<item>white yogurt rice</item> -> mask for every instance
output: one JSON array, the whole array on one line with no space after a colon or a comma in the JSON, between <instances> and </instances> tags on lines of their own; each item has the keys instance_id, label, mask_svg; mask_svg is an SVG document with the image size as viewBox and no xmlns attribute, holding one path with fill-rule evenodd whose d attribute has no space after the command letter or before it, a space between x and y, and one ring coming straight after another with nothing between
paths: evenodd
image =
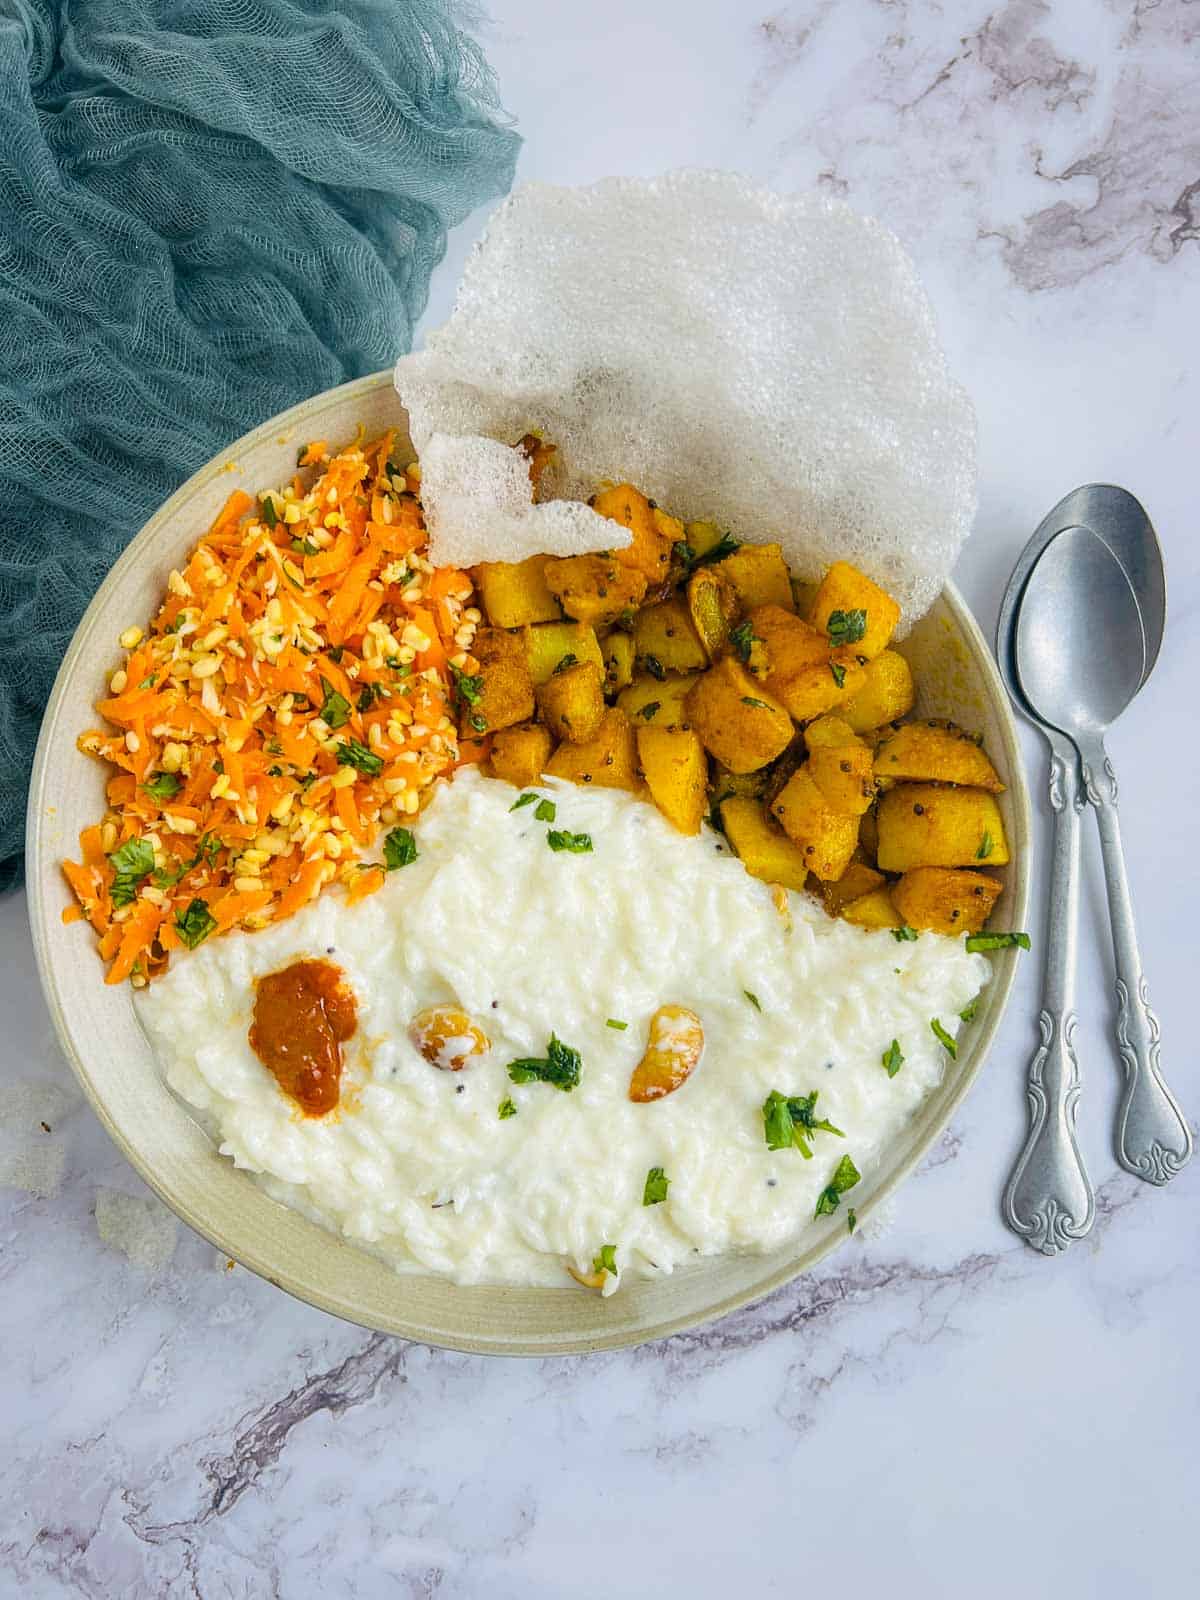
<instances>
[{"instance_id":1,"label":"white yogurt rice","mask_svg":"<svg viewBox=\"0 0 1200 1600\"><path fill-rule=\"evenodd\" d=\"M220 938L181 959L138 999L139 1014L174 1090L201 1113L225 1153L279 1198L406 1271L437 1272L462 1283L564 1284L566 1263L586 1272L602 1244L614 1244L621 1275L660 1273L719 1251L771 1251L812 1227L816 1201L846 1152L866 1178L942 1075L946 1054L929 1027L934 1017L956 1036L961 1012L989 978L988 963L957 940L926 933L909 943L830 919L810 896L792 894L789 932L766 886L750 877L709 832L684 838L649 805L619 792L545 782L558 810L554 827L592 835L593 853L553 852L531 805L511 812L516 790L469 769L442 789L416 829L420 857L356 907L330 893L278 927ZM324 1120L303 1117L248 1045L256 978L305 957L340 965L358 1000L359 1029L345 1047L344 1106ZM653 1012L667 1002L693 1009L706 1030L703 1059L683 1087L655 1103L633 1104L627 1094ZM437 1071L408 1040L408 1024L418 1010L449 1001L464 1008L492 1042L460 1072ZM761 1106L772 1089L796 1096L819 1089L818 1111L847 1135L814 1134L812 1160L766 1147ZM552 1032L582 1053L582 1080L573 1092L508 1079L511 1059L544 1055ZM662 1166L671 1184L666 1203L642 1205L649 1168ZM905 1061L890 1079L880 1059L895 1037ZM502 1121L497 1108L508 1097L519 1109Z\"/></svg>"}]
</instances>

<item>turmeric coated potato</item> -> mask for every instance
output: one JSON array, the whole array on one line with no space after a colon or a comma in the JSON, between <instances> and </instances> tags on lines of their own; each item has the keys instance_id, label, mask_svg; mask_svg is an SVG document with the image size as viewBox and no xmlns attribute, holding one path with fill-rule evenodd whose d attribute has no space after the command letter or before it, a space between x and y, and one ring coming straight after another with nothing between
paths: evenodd
<instances>
[{"instance_id":1,"label":"turmeric coated potato","mask_svg":"<svg viewBox=\"0 0 1200 1600\"><path fill-rule=\"evenodd\" d=\"M620 564L640 572L652 588L666 582L670 566L672 541L670 533L661 531L654 512L645 496L629 484L621 484L596 494L592 502L593 508L599 515L612 519L630 530L633 544L623 549L614 549L613 554Z\"/></svg>"},{"instance_id":2,"label":"turmeric coated potato","mask_svg":"<svg viewBox=\"0 0 1200 1600\"><path fill-rule=\"evenodd\" d=\"M708 656L692 622L686 601L681 595L672 595L669 599L645 607L636 614L633 626L635 653L639 662L655 664L665 670L686 672L701 669L708 664Z\"/></svg>"},{"instance_id":3,"label":"turmeric coated potato","mask_svg":"<svg viewBox=\"0 0 1200 1600\"><path fill-rule=\"evenodd\" d=\"M754 544L746 543L720 563L719 570L734 589L742 611L748 614L763 605L775 605L790 611L795 609L788 567L778 544Z\"/></svg>"},{"instance_id":4,"label":"turmeric coated potato","mask_svg":"<svg viewBox=\"0 0 1200 1600\"><path fill-rule=\"evenodd\" d=\"M687 584L687 601L690 618L703 647L708 661L714 660L725 645L739 610L737 595L720 566L703 567L692 575Z\"/></svg>"},{"instance_id":5,"label":"turmeric coated potato","mask_svg":"<svg viewBox=\"0 0 1200 1600\"><path fill-rule=\"evenodd\" d=\"M477 631L471 650L479 663L477 673L461 678L458 689L461 737L471 738L527 720L534 712L533 686L526 655L520 635L488 627Z\"/></svg>"},{"instance_id":6,"label":"turmeric coated potato","mask_svg":"<svg viewBox=\"0 0 1200 1600\"><path fill-rule=\"evenodd\" d=\"M765 644L768 670L764 685L798 722L806 722L844 703L856 693L864 678L862 667L843 651L832 652L828 638L787 610L774 604L756 608L749 619L753 633Z\"/></svg>"},{"instance_id":7,"label":"turmeric coated potato","mask_svg":"<svg viewBox=\"0 0 1200 1600\"><path fill-rule=\"evenodd\" d=\"M858 818L837 813L830 809L806 765L802 766L792 776L769 808L788 835L801 849L814 876L823 881L837 880L846 872L857 843Z\"/></svg>"},{"instance_id":8,"label":"turmeric coated potato","mask_svg":"<svg viewBox=\"0 0 1200 1600\"><path fill-rule=\"evenodd\" d=\"M474 569L475 582L489 623L500 628L514 628L527 624L558 619L561 615L557 601L546 585L543 572L549 558L539 555L518 563L483 563Z\"/></svg>"},{"instance_id":9,"label":"turmeric coated potato","mask_svg":"<svg viewBox=\"0 0 1200 1600\"><path fill-rule=\"evenodd\" d=\"M641 790L634 730L628 717L618 708L606 710L596 733L588 740L577 744L561 743L545 767L547 773L576 783L617 788L638 794Z\"/></svg>"},{"instance_id":10,"label":"turmeric coated potato","mask_svg":"<svg viewBox=\"0 0 1200 1600\"><path fill-rule=\"evenodd\" d=\"M901 726L877 747L874 768L876 778L951 783L961 786L981 788L993 793L1003 792L1004 787L993 765L976 740L952 724L913 722Z\"/></svg>"},{"instance_id":11,"label":"turmeric coated potato","mask_svg":"<svg viewBox=\"0 0 1200 1600\"><path fill-rule=\"evenodd\" d=\"M693 557L702 557L720 543L723 536L722 530L714 523L706 521L695 521L687 524L684 533L684 539Z\"/></svg>"},{"instance_id":12,"label":"turmeric coated potato","mask_svg":"<svg viewBox=\"0 0 1200 1600\"><path fill-rule=\"evenodd\" d=\"M830 715L818 719L806 728L804 737L809 753L809 771L831 809L847 814L861 815L869 809L875 794L872 753L869 747L851 731L846 723L836 716Z\"/></svg>"},{"instance_id":13,"label":"turmeric coated potato","mask_svg":"<svg viewBox=\"0 0 1200 1600\"><path fill-rule=\"evenodd\" d=\"M971 934L982 929L1003 887L998 880L978 871L948 869L937 867L919 867L906 872L892 888L893 901L904 921L913 928L947 934Z\"/></svg>"},{"instance_id":14,"label":"turmeric coated potato","mask_svg":"<svg viewBox=\"0 0 1200 1600\"><path fill-rule=\"evenodd\" d=\"M731 657L724 657L703 673L690 690L684 702L685 714L709 751L733 772L751 772L763 767L780 754L792 740L793 726L786 710Z\"/></svg>"},{"instance_id":15,"label":"turmeric coated potato","mask_svg":"<svg viewBox=\"0 0 1200 1600\"><path fill-rule=\"evenodd\" d=\"M573 744L580 744L592 738L598 730L606 709L603 693L603 677L599 668L591 661L577 664L556 672L536 690L537 704L543 720L557 739Z\"/></svg>"},{"instance_id":16,"label":"turmeric coated potato","mask_svg":"<svg viewBox=\"0 0 1200 1600\"><path fill-rule=\"evenodd\" d=\"M904 873L915 867L999 866L1008 862L1009 854L1000 812L994 796L983 790L940 787L936 785L904 783L883 794L877 804L878 865L883 872Z\"/></svg>"},{"instance_id":17,"label":"turmeric coated potato","mask_svg":"<svg viewBox=\"0 0 1200 1600\"><path fill-rule=\"evenodd\" d=\"M492 741L489 757L489 767L491 775L522 789L537 783L545 769L553 744L549 731L539 724L530 722L515 725L497 732Z\"/></svg>"},{"instance_id":18,"label":"turmeric coated potato","mask_svg":"<svg viewBox=\"0 0 1200 1600\"><path fill-rule=\"evenodd\" d=\"M841 912L843 920L865 928L874 929L896 928L902 925L903 919L895 906L890 888L884 884L846 905Z\"/></svg>"},{"instance_id":19,"label":"turmeric coated potato","mask_svg":"<svg viewBox=\"0 0 1200 1600\"><path fill-rule=\"evenodd\" d=\"M856 733L862 734L890 723L905 715L914 706L915 694L912 672L907 660L896 651L885 650L868 662L863 670L865 680L855 694L839 708L839 714Z\"/></svg>"},{"instance_id":20,"label":"turmeric coated potato","mask_svg":"<svg viewBox=\"0 0 1200 1600\"><path fill-rule=\"evenodd\" d=\"M606 693L615 693L628 687L633 680L634 660L634 647L631 634L615 629L605 637L601 644L604 665Z\"/></svg>"},{"instance_id":21,"label":"turmeric coated potato","mask_svg":"<svg viewBox=\"0 0 1200 1600\"><path fill-rule=\"evenodd\" d=\"M604 662L595 632L590 626L574 621L544 623L525 627L522 637L531 678L535 687L545 683L559 667L590 661L603 671Z\"/></svg>"},{"instance_id":22,"label":"turmeric coated potato","mask_svg":"<svg viewBox=\"0 0 1200 1600\"><path fill-rule=\"evenodd\" d=\"M809 619L814 627L827 635L834 646L845 645L853 648L857 655L869 660L880 653L888 644L900 616L900 608L892 597L856 568L840 560L831 566L819 586L809 612Z\"/></svg>"},{"instance_id":23,"label":"turmeric coated potato","mask_svg":"<svg viewBox=\"0 0 1200 1600\"><path fill-rule=\"evenodd\" d=\"M651 723L657 727L676 728L690 726L684 707L686 696L699 677L699 673L681 674L668 674L661 680L650 674L641 673L637 675L629 686L617 696L617 705L636 723Z\"/></svg>"},{"instance_id":24,"label":"turmeric coated potato","mask_svg":"<svg viewBox=\"0 0 1200 1600\"><path fill-rule=\"evenodd\" d=\"M634 568L621 565L613 555L586 554L547 560L544 570L545 584L566 615L595 627L603 627L638 605L645 595L647 585L645 575Z\"/></svg>"},{"instance_id":25,"label":"turmeric coated potato","mask_svg":"<svg viewBox=\"0 0 1200 1600\"><path fill-rule=\"evenodd\" d=\"M884 875L862 860L852 859L841 876L835 880L819 884L818 893L826 909L832 917L838 915L847 904L868 894L885 884Z\"/></svg>"},{"instance_id":26,"label":"turmeric coated potato","mask_svg":"<svg viewBox=\"0 0 1200 1600\"><path fill-rule=\"evenodd\" d=\"M707 760L699 736L691 730L662 728L646 724L636 730L638 757L651 797L658 808L683 834L699 833L706 809Z\"/></svg>"},{"instance_id":27,"label":"turmeric coated potato","mask_svg":"<svg viewBox=\"0 0 1200 1600\"><path fill-rule=\"evenodd\" d=\"M734 795L720 804L721 823L730 844L748 872L762 881L798 891L805 888L809 869L804 851L785 835L769 816L758 799Z\"/></svg>"}]
</instances>

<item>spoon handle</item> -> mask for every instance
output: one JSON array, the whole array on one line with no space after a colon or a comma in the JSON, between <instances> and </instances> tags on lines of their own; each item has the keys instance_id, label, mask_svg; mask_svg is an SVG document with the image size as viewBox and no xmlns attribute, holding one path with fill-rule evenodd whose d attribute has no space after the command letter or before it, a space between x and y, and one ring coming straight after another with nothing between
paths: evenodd
<instances>
[{"instance_id":1,"label":"spoon handle","mask_svg":"<svg viewBox=\"0 0 1200 1600\"><path fill-rule=\"evenodd\" d=\"M1095 1199L1075 1138L1075 1122L1081 1081L1074 1049L1074 986L1076 955L1081 796L1074 748L1052 739L1050 798L1055 818L1046 923L1047 947L1039 1025L1043 1039L1028 1068L1029 1132L1001 1201L1006 1224L1042 1253L1052 1256L1089 1232L1094 1219Z\"/></svg>"},{"instance_id":2,"label":"spoon handle","mask_svg":"<svg viewBox=\"0 0 1200 1600\"><path fill-rule=\"evenodd\" d=\"M1191 1157L1192 1139L1186 1120L1165 1083L1160 1068L1160 1026L1150 1006L1137 942L1132 902L1127 879L1117 812L1117 779L1101 740L1081 749L1085 790L1097 817L1115 957L1118 1047L1126 1076L1115 1129L1117 1159L1128 1171L1158 1186L1167 1183Z\"/></svg>"}]
</instances>

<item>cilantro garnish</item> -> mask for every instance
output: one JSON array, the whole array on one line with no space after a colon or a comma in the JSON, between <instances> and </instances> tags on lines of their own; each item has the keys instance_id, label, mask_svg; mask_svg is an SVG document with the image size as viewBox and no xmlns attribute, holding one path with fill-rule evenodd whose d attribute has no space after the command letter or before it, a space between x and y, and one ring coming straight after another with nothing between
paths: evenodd
<instances>
[{"instance_id":1,"label":"cilantro garnish","mask_svg":"<svg viewBox=\"0 0 1200 1600\"><path fill-rule=\"evenodd\" d=\"M898 942L913 942L917 940L918 936L916 930L906 924L891 930L893 938Z\"/></svg>"},{"instance_id":2,"label":"cilantro garnish","mask_svg":"<svg viewBox=\"0 0 1200 1600\"><path fill-rule=\"evenodd\" d=\"M615 1276L619 1275L615 1257L615 1246L611 1244L603 1244L593 1261L593 1272L603 1272Z\"/></svg>"},{"instance_id":3,"label":"cilantro garnish","mask_svg":"<svg viewBox=\"0 0 1200 1600\"><path fill-rule=\"evenodd\" d=\"M272 496L262 496L260 500L260 508L262 519L270 529L274 529L279 521Z\"/></svg>"},{"instance_id":4,"label":"cilantro garnish","mask_svg":"<svg viewBox=\"0 0 1200 1600\"><path fill-rule=\"evenodd\" d=\"M670 1181L662 1167L652 1167L648 1172L645 1181L642 1206L646 1207L664 1202L667 1199Z\"/></svg>"},{"instance_id":5,"label":"cilantro garnish","mask_svg":"<svg viewBox=\"0 0 1200 1600\"><path fill-rule=\"evenodd\" d=\"M556 805L552 800L543 798L539 802L535 811L535 820L553 823L556 819Z\"/></svg>"},{"instance_id":6,"label":"cilantro garnish","mask_svg":"<svg viewBox=\"0 0 1200 1600\"><path fill-rule=\"evenodd\" d=\"M349 719L352 709L348 700L335 690L326 678L321 677L320 682L325 697L319 714L331 730L344 726Z\"/></svg>"},{"instance_id":7,"label":"cilantro garnish","mask_svg":"<svg viewBox=\"0 0 1200 1600\"><path fill-rule=\"evenodd\" d=\"M897 1040L893 1039L887 1051L883 1053L881 1060L883 1068L887 1071L889 1078L894 1078L899 1071L905 1059L901 1051Z\"/></svg>"},{"instance_id":8,"label":"cilantro garnish","mask_svg":"<svg viewBox=\"0 0 1200 1600\"><path fill-rule=\"evenodd\" d=\"M626 1031L629 1025L626 1021L610 1018L606 1022L606 1026L610 1029L618 1031Z\"/></svg>"},{"instance_id":9,"label":"cilantro garnish","mask_svg":"<svg viewBox=\"0 0 1200 1600\"><path fill-rule=\"evenodd\" d=\"M156 801L161 803L177 794L182 786L182 782L177 773L163 771L157 774L141 786Z\"/></svg>"},{"instance_id":10,"label":"cilantro garnish","mask_svg":"<svg viewBox=\"0 0 1200 1600\"><path fill-rule=\"evenodd\" d=\"M654 655L646 655L643 659L643 663L647 671L658 681L665 681L666 672L660 661Z\"/></svg>"},{"instance_id":11,"label":"cilantro garnish","mask_svg":"<svg viewBox=\"0 0 1200 1600\"><path fill-rule=\"evenodd\" d=\"M510 813L529 805L538 802L540 797L535 792L525 792L517 799L509 809Z\"/></svg>"},{"instance_id":12,"label":"cilantro garnish","mask_svg":"<svg viewBox=\"0 0 1200 1600\"><path fill-rule=\"evenodd\" d=\"M961 1020L968 1023L974 1020L978 1007L978 997L969 1003L959 1014Z\"/></svg>"},{"instance_id":13,"label":"cilantro garnish","mask_svg":"<svg viewBox=\"0 0 1200 1600\"><path fill-rule=\"evenodd\" d=\"M546 837L550 849L556 852L589 853L594 849L590 834L550 829Z\"/></svg>"},{"instance_id":14,"label":"cilantro garnish","mask_svg":"<svg viewBox=\"0 0 1200 1600\"><path fill-rule=\"evenodd\" d=\"M839 689L844 687L846 670L844 666L838 663L830 661L830 671L836 685Z\"/></svg>"},{"instance_id":15,"label":"cilantro garnish","mask_svg":"<svg viewBox=\"0 0 1200 1600\"><path fill-rule=\"evenodd\" d=\"M948 1033L939 1020L931 1018L930 1027L932 1032L946 1050L952 1059L957 1059L957 1043Z\"/></svg>"},{"instance_id":16,"label":"cilantro garnish","mask_svg":"<svg viewBox=\"0 0 1200 1600\"><path fill-rule=\"evenodd\" d=\"M762 709L770 709L766 703L759 699L749 696L741 696L741 703L753 708Z\"/></svg>"},{"instance_id":17,"label":"cilantro garnish","mask_svg":"<svg viewBox=\"0 0 1200 1600\"><path fill-rule=\"evenodd\" d=\"M510 1063L507 1070L511 1081L520 1084L532 1081L546 1082L568 1093L579 1084L582 1061L580 1052L559 1040L552 1033L545 1058L521 1058Z\"/></svg>"},{"instance_id":18,"label":"cilantro garnish","mask_svg":"<svg viewBox=\"0 0 1200 1600\"><path fill-rule=\"evenodd\" d=\"M966 940L967 952L976 953L1015 947L1028 951L1031 947L1030 937L1025 932L1004 932L969 935Z\"/></svg>"},{"instance_id":19,"label":"cilantro garnish","mask_svg":"<svg viewBox=\"0 0 1200 1600\"><path fill-rule=\"evenodd\" d=\"M859 1182L861 1176L849 1155L844 1155L833 1175L831 1182L822 1192L817 1203L814 1215L818 1217L834 1213L839 1208L841 1195Z\"/></svg>"},{"instance_id":20,"label":"cilantro garnish","mask_svg":"<svg viewBox=\"0 0 1200 1600\"><path fill-rule=\"evenodd\" d=\"M644 720L650 721L661 708L661 702L656 700L647 702L640 707L638 714L642 716Z\"/></svg>"},{"instance_id":21,"label":"cilantro garnish","mask_svg":"<svg viewBox=\"0 0 1200 1600\"><path fill-rule=\"evenodd\" d=\"M763 1105L764 1135L768 1148L774 1150L797 1148L805 1159L811 1159L812 1153L809 1142L811 1135L817 1131L825 1131L843 1138L845 1134L826 1119L815 1119L815 1105L819 1092L815 1090L806 1096L787 1096L773 1090Z\"/></svg>"},{"instance_id":22,"label":"cilantro garnish","mask_svg":"<svg viewBox=\"0 0 1200 1600\"><path fill-rule=\"evenodd\" d=\"M416 861L419 853L413 833L408 828L398 827L389 832L384 839L384 856L386 868L389 872L406 866Z\"/></svg>"},{"instance_id":23,"label":"cilantro garnish","mask_svg":"<svg viewBox=\"0 0 1200 1600\"><path fill-rule=\"evenodd\" d=\"M556 675L566 670L570 667L578 663L578 658L576 654L569 652L562 657L553 669L552 675Z\"/></svg>"},{"instance_id":24,"label":"cilantro garnish","mask_svg":"<svg viewBox=\"0 0 1200 1600\"><path fill-rule=\"evenodd\" d=\"M849 611L835 610L830 613L827 624L827 630L831 640L835 646L843 646L859 642L865 634L867 623L867 612L861 608Z\"/></svg>"},{"instance_id":25,"label":"cilantro garnish","mask_svg":"<svg viewBox=\"0 0 1200 1600\"><path fill-rule=\"evenodd\" d=\"M468 675L451 663L449 668L458 698L464 703L470 706L477 705L483 696L483 679L481 675Z\"/></svg>"},{"instance_id":26,"label":"cilantro garnish","mask_svg":"<svg viewBox=\"0 0 1200 1600\"><path fill-rule=\"evenodd\" d=\"M739 624L730 631L729 640L742 664L749 663L753 643L760 640L758 635L754 634L751 622L747 620Z\"/></svg>"},{"instance_id":27,"label":"cilantro garnish","mask_svg":"<svg viewBox=\"0 0 1200 1600\"><path fill-rule=\"evenodd\" d=\"M179 936L189 949L194 949L207 938L217 926L217 921L210 911L207 903L203 898L197 897L192 899L186 909L175 914L174 927Z\"/></svg>"},{"instance_id":28,"label":"cilantro garnish","mask_svg":"<svg viewBox=\"0 0 1200 1600\"><path fill-rule=\"evenodd\" d=\"M853 1234L857 1225L857 1217L854 1208L848 1208L846 1222L847 1220L847 1230L849 1234Z\"/></svg>"},{"instance_id":29,"label":"cilantro garnish","mask_svg":"<svg viewBox=\"0 0 1200 1600\"><path fill-rule=\"evenodd\" d=\"M500 1103L498 1109L498 1116L501 1121L516 1116L518 1109L511 1097L506 1097Z\"/></svg>"},{"instance_id":30,"label":"cilantro garnish","mask_svg":"<svg viewBox=\"0 0 1200 1600\"><path fill-rule=\"evenodd\" d=\"M762 1007L758 997L751 991L744 989L743 993L745 997L757 1011L761 1013Z\"/></svg>"},{"instance_id":31,"label":"cilantro garnish","mask_svg":"<svg viewBox=\"0 0 1200 1600\"><path fill-rule=\"evenodd\" d=\"M109 855L108 859L116 874L110 893L114 909L132 904L136 898L138 887L154 868L154 849L148 842L140 839L130 839Z\"/></svg>"},{"instance_id":32,"label":"cilantro garnish","mask_svg":"<svg viewBox=\"0 0 1200 1600\"><path fill-rule=\"evenodd\" d=\"M351 739L339 745L336 758L339 765L350 766L369 777L378 777L384 766L382 758L376 755L358 741Z\"/></svg>"},{"instance_id":33,"label":"cilantro garnish","mask_svg":"<svg viewBox=\"0 0 1200 1600\"><path fill-rule=\"evenodd\" d=\"M985 859L992 854L994 847L994 842L989 831L985 829L979 846L975 854L977 859Z\"/></svg>"}]
</instances>

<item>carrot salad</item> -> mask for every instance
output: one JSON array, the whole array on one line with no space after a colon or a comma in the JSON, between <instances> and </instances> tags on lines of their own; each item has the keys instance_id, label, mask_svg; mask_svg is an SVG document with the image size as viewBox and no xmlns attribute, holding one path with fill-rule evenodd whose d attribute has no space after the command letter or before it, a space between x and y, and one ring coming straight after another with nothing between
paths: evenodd
<instances>
[{"instance_id":1,"label":"carrot salad","mask_svg":"<svg viewBox=\"0 0 1200 1600\"><path fill-rule=\"evenodd\" d=\"M455 673L475 667L470 651L479 619L466 573L429 565L417 469L392 460L393 435L328 454L323 441L305 447L290 485L255 497L235 490L183 569L170 573L166 600L147 629L131 625L119 638L126 655L96 708L109 729L87 731L78 747L116 769L107 784L108 812L80 836L82 860L63 865L79 904L64 916L87 918L98 936L109 983L145 984L165 969L172 951L237 927L256 929L288 916L337 880L355 900L380 887L387 867L412 858L412 839L402 824L422 807L436 778L482 753L483 744L459 743L452 717ZM360 860L387 828L383 866Z\"/></svg>"}]
</instances>

